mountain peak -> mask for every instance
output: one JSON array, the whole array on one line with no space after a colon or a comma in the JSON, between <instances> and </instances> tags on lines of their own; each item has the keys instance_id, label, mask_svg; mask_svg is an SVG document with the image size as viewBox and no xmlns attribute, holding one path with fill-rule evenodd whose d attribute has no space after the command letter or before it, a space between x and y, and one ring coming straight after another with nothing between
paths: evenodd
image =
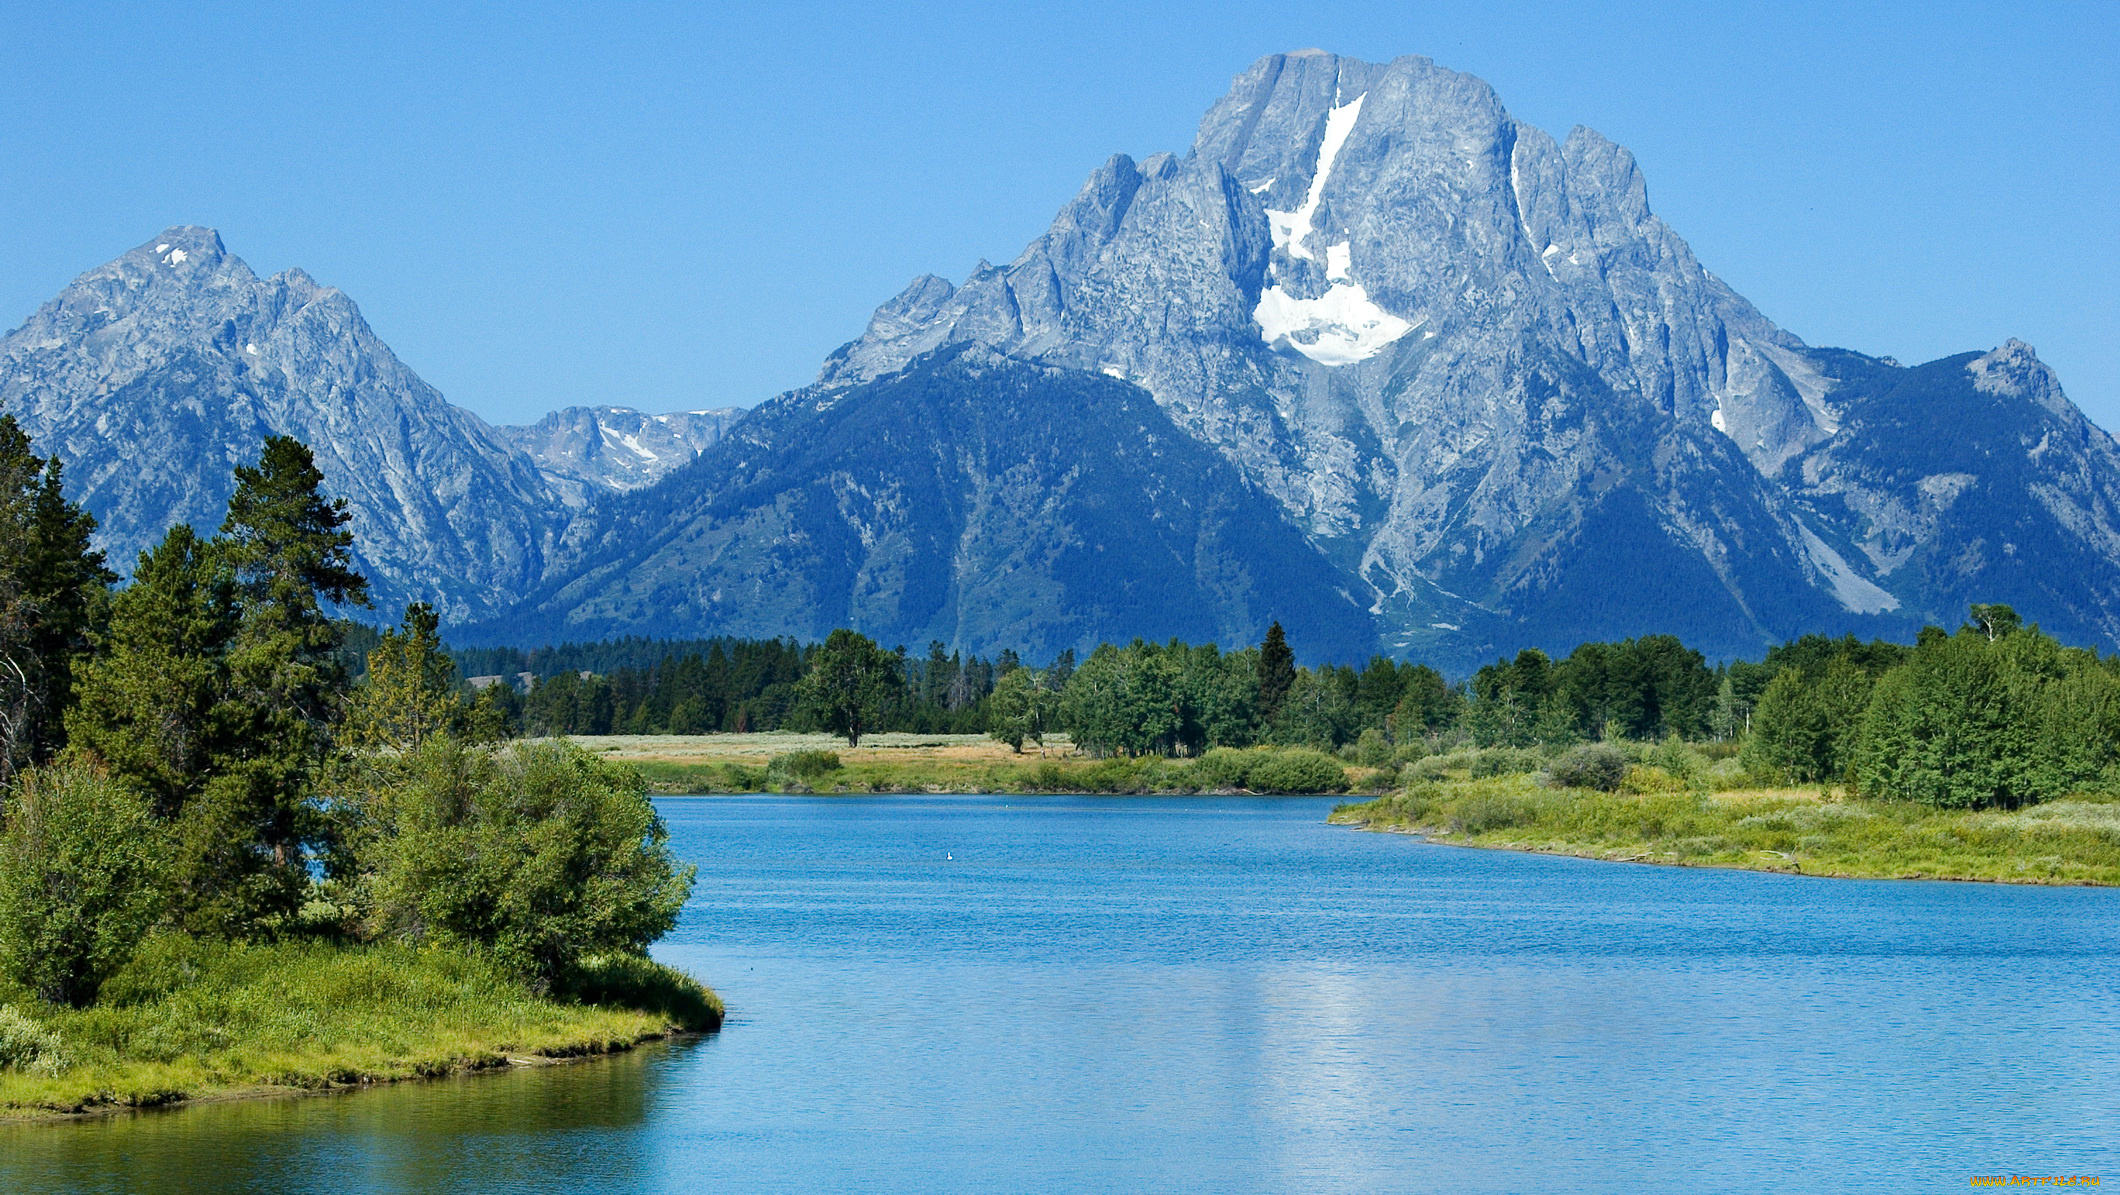
<instances>
[{"instance_id":1,"label":"mountain peak","mask_svg":"<svg viewBox=\"0 0 2120 1195\"><path fill-rule=\"evenodd\" d=\"M181 225L167 228L155 238L140 245L120 259L180 273L210 272L229 257L218 231L208 227Z\"/></svg>"},{"instance_id":2,"label":"mountain peak","mask_svg":"<svg viewBox=\"0 0 2120 1195\"><path fill-rule=\"evenodd\" d=\"M2012 337L1994 350L1969 362L1965 368L1973 376L1975 388L1984 393L2033 401L2053 412L2073 411L2073 405L2065 397L2057 377L2050 368L2038 358L2033 346Z\"/></svg>"}]
</instances>

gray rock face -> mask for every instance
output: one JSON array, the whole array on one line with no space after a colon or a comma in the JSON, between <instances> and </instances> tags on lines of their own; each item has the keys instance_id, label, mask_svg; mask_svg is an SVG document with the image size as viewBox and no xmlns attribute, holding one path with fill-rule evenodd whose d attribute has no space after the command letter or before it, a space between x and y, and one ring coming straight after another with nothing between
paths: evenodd
<instances>
[{"instance_id":1,"label":"gray rock face","mask_svg":"<svg viewBox=\"0 0 2120 1195\"><path fill-rule=\"evenodd\" d=\"M266 434L291 434L311 445L330 494L348 501L359 559L385 615L412 598L428 600L455 619L492 610L540 574L560 504L534 465L473 414L449 405L376 338L348 297L296 270L260 279L208 229L180 226L84 275L0 341L0 409L15 414L43 451L56 452L67 467L68 492L99 517L99 541L121 571L177 521L213 531L225 513L233 465L254 462Z\"/></svg>"},{"instance_id":2,"label":"gray rock face","mask_svg":"<svg viewBox=\"0 0 2120 1195\"><path fill-rule=\"evenodd\" d=\"M1115 158L1096 171L1045 234L1007 267L983 266L959 286L925 276L877 311L864 336L833 354L819 378L826 392L886 375L938 346L971 341L1028 359L1125 378L1149 390L1178 426L1225 455L1367 588L1391 646L1452 657L1525 641L1566 648L1579 635L1689 629L1710 648L1735 651L1810 629L1904 630L1911 618L1959 616L1933 578L1894 566L1908 551L1951 552L1930 510L1958 483L1876 471L1865 431L1844 427L1857 378L1894 365L1804 345L1711 275L1649 207L1645 182L1628 151L1583 127L1559 141L1510 117L1487 84L1414 57L1379 65L1311 52L1262 58L1208 112L1186 157ZM2099 543L2113 536L2111 439L2084 421L2027 351L2007 350L1958 384L2051 421L2044 465L2074 480L2035 483L2037 508ZM2114 636L2113 600L2083 589L2034 596L2023 567L1986 574L1989 600L2029 599L2033 616ZM1649 571L1614 580L1616 561Z\"/></svg>"},{"instance_id":3,"label":"gray rock face","mask_svg":"<svg viewBox=\"0 0 2120 1195\"><path fill-rule=\"evenodd\" d=\"M261 280L207 228L178 227L84 275L0 341L0 410L15 414L40 447L65 462L69 492L100 519L99 542L121 572L178 521L212 532L223 516L235 465L253 462L266 434L294 435L312 448L330 494L348 501L359 561L385 617L412 599L432 602L453 622L488 616L517 600L549 568L547 553L576 511L601 496L646 487L711 446L743 411L728 408L654 416L616 406L569 407L530 427L495 427L448 403L376 338L349 297L295 269Z\"/></svg>"},{"instance_id":4,"label":"gray rock face","mask_svg":"<svg viewBox=\"0 0 2120 1195\"><path fill-rule=\"evenodd\" d=\"M651 485L711 447L745 411L740 408L721 408L651 415L629 408L610 406L575 406L551 413L532 426L498 426L492 430L504 441L533 460L548 486L570 507L578 508L610 492L625 492Z\"/></svg>"},{"instance_id":5,"label":"gray rock face","mask_svg":"<svg viewBox=\"0 0 2120 1195\"><path fill-rule=\"evenodd\" d=\"M1099 374L1027 363L972 345L935 352L892 374L829 396L803 391L765 403L698 461L660 485L604 501L572 524L552 582L502 621L458 631L458 641L540 642L637 634L671 637L703 632L821 639L837 626L855 626L889 644L938 640L989 653L1011 646L1041 660L1120 636L1256 643L1276 616L1310 657L1362 657L1375 648L1377 627L1342 575L1275 506L1217 453L1176 428L1146 391Z\"/></svg>"}]
</instances>

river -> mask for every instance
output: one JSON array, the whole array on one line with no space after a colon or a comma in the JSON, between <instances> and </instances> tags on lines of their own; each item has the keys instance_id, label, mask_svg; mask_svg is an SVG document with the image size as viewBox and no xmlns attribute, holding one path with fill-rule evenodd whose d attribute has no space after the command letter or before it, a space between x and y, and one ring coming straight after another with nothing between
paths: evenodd
<instances>
[{"instance_id":1,"label":"river","mask_svg":"<svg viewBox=\"0 0 2120 1195\"><path fill-rule=\"evenodd\" d=\"M1486 1192L1964 1190L1973 1174L2096 1174L2120 1180L2120 890L1861 881L1629 865L1459 849L1325 825L1319 799L758 796L661 800L677 852L701 867L681 928L655 952L714 983L732 1012L721 1033L600 1061L333 1096L248 1101L0 1131L0 1189L71 1192L925 1191Z\"/></svg>"}]
</instances>

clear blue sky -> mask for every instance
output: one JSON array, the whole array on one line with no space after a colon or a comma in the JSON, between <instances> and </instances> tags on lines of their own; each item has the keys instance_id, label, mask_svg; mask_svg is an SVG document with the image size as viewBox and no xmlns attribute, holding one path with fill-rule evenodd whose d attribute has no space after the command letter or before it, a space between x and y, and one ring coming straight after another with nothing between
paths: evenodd
<instances>
[{"instance_id":1,"label":"clear blue sky","mask_svg":"<svg viewBox=\"0 0 2120 1195\"><path fill-rule=\"evenodd\" d=\"M1586 123L1635 150L1654 204L1714 271L1807 341L1918 360L2020 337L2034 344L2096 421L2120 429L2120 5L2106 3L1637 5L1078 0L1065 4L458 5L453 3L106 5L11 0L0 8L0 325L12 327L71 278L175 223L209 224L262 273L297 265L352 294L383 339L453 400L497 422L526 421L555 406L601 401L661 410L754 402L811 379L824 353L858 333L872 308L922 271L960 279L980 258L1011 259L1108 154L1184 150L1205 107L1258 55L1311 46L1374 60L1419 53L1489 80L1517 116L1556 133Z\"/></svg>"}]
</instances>

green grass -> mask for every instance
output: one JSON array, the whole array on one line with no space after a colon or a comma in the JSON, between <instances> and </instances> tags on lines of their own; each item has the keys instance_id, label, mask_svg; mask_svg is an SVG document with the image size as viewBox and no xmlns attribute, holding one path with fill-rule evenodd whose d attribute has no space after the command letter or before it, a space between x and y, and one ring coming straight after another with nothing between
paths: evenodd
<instances>
[{"instance_id":1,"label":"green grass","mask_svg":"<svg viewBox=\"0 0 2120 1195\"><path fill-rule=\"evenodd\" d=\"M620 1050L674 1031L714 1028L721 1021L721 1002L695 980L645 959L613 958L593 962L569 994L545 998L481 957L435 948L294 941L265 945L210 943L172 935L152 938L88 1009L59 1008L0 987L0 1002L34 1022L48 1042L41 1064L0 1071L0 1117L55 1115L108 1107L147 1106L268 1089L318 1089L504 1066L515 1059L553 1059Z\"/></svg>"},{"instance_id":2,"label":"green grass","mask_svg":"<svg viewBox=\"0 0 2120 1195\"><path fill-rule=\"evenodd\" d=\"M1789 871L1842 877L1955 879L2029 883L2120 885L2120 801L2087 797L2056 801L2013 811L1953 811L1902 803L1824 799L1818 790L1754 790L1712 794L1678 791L1633 794L1543 788L1529 775L1429 782L1370 802L1340 806L1331 817L1338 823L1422 833L1437 842L1669 864Z\"/></svg>"}]
</instances>

